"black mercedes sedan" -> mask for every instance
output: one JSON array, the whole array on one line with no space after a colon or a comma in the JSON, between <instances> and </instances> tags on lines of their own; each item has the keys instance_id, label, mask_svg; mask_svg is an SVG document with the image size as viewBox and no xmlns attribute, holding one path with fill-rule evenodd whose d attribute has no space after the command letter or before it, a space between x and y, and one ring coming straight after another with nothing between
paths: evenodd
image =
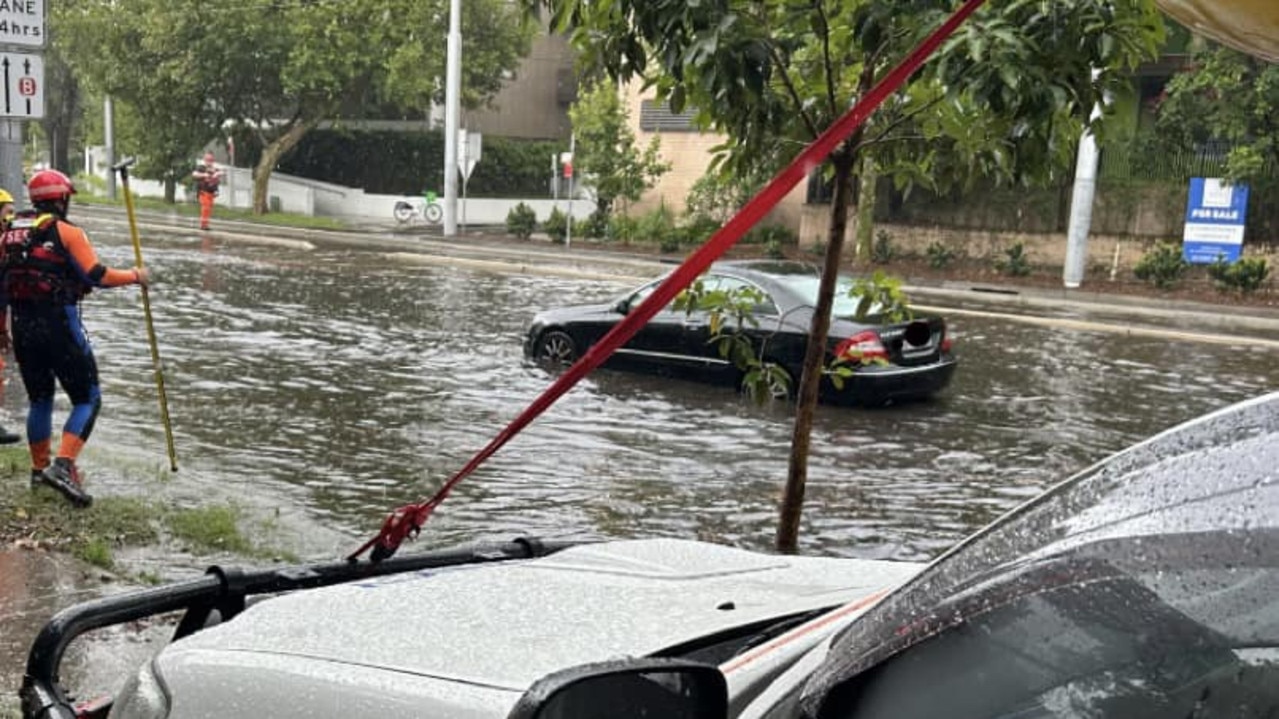
<instances>
[{"instance_id":1,"label":"black mercedes sedan","mask_svg":"<svg viewBox=\"0 0 1279 719\"><path fill-rule=\"evenodd\" d=\"M840 276L828 342L828 363L841 356L857 358L843 365L854 370L849 378L826 376L822 384L822 400L839 404L882 405L929 398L946 387L958 365L943 317L919 317L900 323L877 322L873 314L863 322L854 321L858 300L848 296L855 278ZM751 289L759 299L752 312L757 325L743 328L759 360L775 365L781 380L770 384L775 397L794 395L801 372L812 314L816 303L821 272L811 264L786 261L747 260L717 262L701 277L703 292ZM745 372L720 354L706 311L677 307L678 301L662 310L606 363L606 367L742 386ZM568 366L661 283L660 277L608 303L545 310L534 317L523 344L526 357L546 367Z\"/></svg>"}]
</instances>

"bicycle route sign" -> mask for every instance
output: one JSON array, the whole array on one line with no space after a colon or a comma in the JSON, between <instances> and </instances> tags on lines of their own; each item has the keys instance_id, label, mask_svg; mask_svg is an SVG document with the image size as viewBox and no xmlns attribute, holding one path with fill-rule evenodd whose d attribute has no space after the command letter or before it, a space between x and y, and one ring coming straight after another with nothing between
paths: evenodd
<instances>
[{"instance_id":1,"label":"bicycle route sign","mask_svg":"<svg viewBox=\"0 0 1279 719\"><path fill-rule=\"evenodd\" d=\"M3 92L0 96L0 117L35 118L44 118L44 63L41 55L0 51L0 78L3 82Z\"/></svg>"}]
</instances>

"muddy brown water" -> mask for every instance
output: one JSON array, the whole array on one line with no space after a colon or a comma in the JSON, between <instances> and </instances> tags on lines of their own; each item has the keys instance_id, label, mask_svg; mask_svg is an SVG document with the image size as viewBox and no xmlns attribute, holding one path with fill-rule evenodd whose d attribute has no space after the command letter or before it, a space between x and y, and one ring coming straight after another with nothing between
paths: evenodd
<instances>
[{"instance_id":1,"label":"muddy brown water","mask_svg":"<svg viewBox=\"0 0 1279 719\"><path fill-rule=\"evenodd\" d=\"M522 363L521 342L527 321L538 308L614 298L626 285L532 274L505 275L441 266L408 266L376 250L247 246L178 236L149 244L147 258L160 280L151 292L181 470L170 476L140 304L134 289L94 293L84 311L103 376L104 408L83 463L98 494L144 494L182 505L234 502L249 520L251 534L309 559L334 559L370 535L390 508L427 496L550 383L545 371ZM1272 349L1202 344L1033 326L984 317L955 319L951 325L962 364L948 392L934 402L873 411L823 407L817 417L801 550L817 554L918 560L929 557L1060 479L1134 441L1207 411L1279 387L1279 363ZM786 405L755 406L729 389L604 371L587 379L462 485L431 520L416 547L440 546L487 536L621 537L678 536L767 550L772 540L779 487L784 479L792 413ZM16 686L27 642L50 611L100 591L96 573L9 557L10 580L0 601L4 692ZM215 560L168 547L123 554L126 567L185 577ZM108 263L129 264L127 237L107 227L94 234ZM73 654L75 667L91 666L104 654L139 644L107 638ZM11 366L4 404L11 418L21 418L24 400Z\"/></svg>"}]
</instances>

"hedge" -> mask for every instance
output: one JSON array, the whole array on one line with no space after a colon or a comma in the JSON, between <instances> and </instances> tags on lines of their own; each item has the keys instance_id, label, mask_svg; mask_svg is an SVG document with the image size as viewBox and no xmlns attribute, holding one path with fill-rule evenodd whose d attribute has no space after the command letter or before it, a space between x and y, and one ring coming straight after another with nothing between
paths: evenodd
<instances>
[{"instance_id":1,"label":"hedge","mask_svg":"<svg viewBox=\"0 0 1279 719\"><path fill-rule=\"evenodd\" d=\"M305 178L364 189L368 193L412 195L431 189L443 195L442 167L444 154L443 131L403 132L377 130L322 129L311 131L276 167L277 171ZM533 198L550 197L550 158L564 148L560 142L487 136L483 138L482 159L477 163L467 184L468 195L472 197L512 197ZM237 163L254 167L261 153L261 146L251 133L236 132Z\"/></svg>"}]
</instances>

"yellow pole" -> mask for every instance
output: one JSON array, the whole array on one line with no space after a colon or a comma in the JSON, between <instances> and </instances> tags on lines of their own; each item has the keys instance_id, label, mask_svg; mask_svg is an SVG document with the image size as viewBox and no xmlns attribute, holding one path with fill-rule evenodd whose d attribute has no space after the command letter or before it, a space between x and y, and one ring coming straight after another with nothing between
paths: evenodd
<instances>
[{"instance_id":1,"label":"yellow pole","mask_svg":"<svg viewBox=\"0 0 1279 719\"><path fill-rule=\"evenodd\" d=\"M167 445L172 471L176 472L178 468L174 440L170 418L160 356L152 316L147 285L142 285L141 290L146 325ZM140 239L136 221L134 205L128 182L128 167L135 163L136 158L129 158L116 165L114 169L119 170L134 251L136 268L144 267Z\"/></svg>"}]
</instances>

